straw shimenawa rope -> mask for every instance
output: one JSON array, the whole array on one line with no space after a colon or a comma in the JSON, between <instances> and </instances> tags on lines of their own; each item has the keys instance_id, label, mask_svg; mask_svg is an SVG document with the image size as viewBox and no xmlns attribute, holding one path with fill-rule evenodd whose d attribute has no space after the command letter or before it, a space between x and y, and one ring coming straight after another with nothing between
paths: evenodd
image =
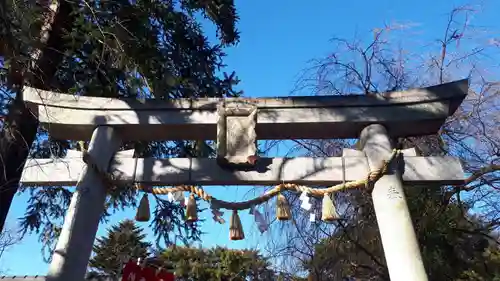
<instances>
[{"instance_id":1,"label":"straw shimenawa rope","mask_svg":"<svg viewBox=\"0 0 500 281\"><path fill-rule=\"evenodd\" d=\"M388 160L383 161L380 168L370 171L365 179L338 184L327 188L312 188L295 184L289 183L280 184L260 196L247 201L231 202L217 199L209 194L201 188L196 186L185 185L172 187L145 187L137 183L136 188L140 190L158 195L163 195L176 192L191 192L203 200L215 205L220 208L231 210L244 210L263 203L278 195L281 191L304 192L312 196L318 197L338 191L357 188L364 187L370 190L373 184L386 173L391 163L401 151L394 149ZM113 175L109 173L100 171L97 166L93 163L92 159L81 143L80 145L83 152L83 159L85 163L99 174L103 179L105 183L110 184L115 180Z\"/></svg>"},{"instance_id":2,"label":"straw shimenawa rope","mask_svg":"<svg viewBox=\"0 0 500 281\"><path fill-rule=\"evenodd\" d=\"M318 197L338 191L356 188L365 187L369 188L386 173L390 164L401 151L395 149L390 156L389 159L384 161L379 168L369 172L366 179L348 182L336 185L326 188L312 188L295 184L289 183L280 184L258 197L246 201L236 202L232 202L216 199L210 195L201 188L196 186L155 187L145 188L138 186L138 189L158 195L163 195L172 192L187 191L195 194L200 198L217 206L217 207L232 210L244 210L263 203L278 195L281 191L305 192L312 196Z\"/></svg>"}]
</instances>

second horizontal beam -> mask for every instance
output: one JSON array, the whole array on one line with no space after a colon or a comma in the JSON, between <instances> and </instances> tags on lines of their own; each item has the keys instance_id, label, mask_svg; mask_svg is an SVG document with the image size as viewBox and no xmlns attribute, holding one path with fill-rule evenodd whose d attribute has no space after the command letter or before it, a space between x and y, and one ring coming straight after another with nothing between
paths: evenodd
<instances>
[{"instance_id":1,"label":"second horizontal beam","mask_svg":"<svg viewBox=\"0 0 500 281\"><path fill-rule=\"evenodd\" d=\"M273 185L281 182L324 186L366 178L369 168L366 157L357 157L295 158L262 158L255 170L247 171L228 171L218 166L215 159L191 158L176 158L164 159L117 157L112 167L112 172L120 183L142 183L154 186L175 185ZM460 161L452 157L424 157L404 156L403 179L406 184L458 184L463 182L464 174ZM60 159L29 159L26 164L21 179L22 184L28 186L54 186L75 185L79 178L85 166L80 156Z\"/></svg>"}]
</instances>

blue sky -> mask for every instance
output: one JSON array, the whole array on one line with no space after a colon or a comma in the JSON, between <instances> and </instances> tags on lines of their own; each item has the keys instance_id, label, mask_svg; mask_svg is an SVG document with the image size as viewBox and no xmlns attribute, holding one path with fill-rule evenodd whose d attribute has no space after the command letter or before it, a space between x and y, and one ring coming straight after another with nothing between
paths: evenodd
<instances>
[{"instance_id":1,"label":"blue sky","mask_svg":"<svg viewBox=\"0 0 500 281\"><path fill-rule=\"evenodd\" d=\"M259 0L247 1L237 0L236 5L241 19L238 25L241 35L241 42L237 46L227 50L227 71L236 71L241 81L239 88L244 90L246 96L258 97L267 96L286 96L291 92L299 74L308 64L309 60L327 55L333 49L330 40L333 36L351 38L356 34L360 37L369 37L372 29L394 22L410 22L417 25L419 40L430 41L440 37L449 12L453 6L462 4L466 1L441 0L399 1L382 0L376 1L346 1L320 0L307 2L294 0L282 1L267 1ZM18 245L10 249L0 263L0 270L9 275L44 275L48 266L43 262L36 234L27 237ZM203 238L203 247L219 245L235 248L263 246L266 236L261 236L250 218L244 213L242 217L247 239L242 241L234 242L229 240L228 225L218 225L212 222L208 212L200 215L208 219L202 230L208 233ZM472 20L476 24L496 28L500 27L496 12L500 11L500 0L482 1L484 10ZM235 201L249 197L250 187L211 187L206 190L222 199ZM16 197L8 219L9 226L15 227L16 221L23 213L26 207L27 193ZM125 218L133 218L135 210L128 210L112 216L111 225ZM108 225L101 225L98 234L103 235ZM213 28L208 27L206 31L213 35ZM280 153L284 153L287 148L282 148ZM150 233L146 223L145 229Z\"/></svg>"}]
</instances>

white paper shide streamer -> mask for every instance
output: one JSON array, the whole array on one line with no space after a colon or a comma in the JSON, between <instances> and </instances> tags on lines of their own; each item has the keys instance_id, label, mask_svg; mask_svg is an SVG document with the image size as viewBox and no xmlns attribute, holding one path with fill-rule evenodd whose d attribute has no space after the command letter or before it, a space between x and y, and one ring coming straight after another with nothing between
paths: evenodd
<instances>
[{"instance_id":1,"label":"white paper shide streamer","mask_svg":"<svg viewBox=\"0 0 500 281\"><path fill-rule=\"evenodd\" d=\"M260 232L263 233L268 230L268 224L264 216L256 209L253 210L253 216L254 214L255 221Z\"/></svg>"},{"instance_id":2,"label":"white paper shide streamer","mask_svg":"<svg viewBox=\"0 0 500 281\"><path fill-rule=\"evenodd\" d=\"M312 206L309 199L310 199L307 193L307 191L303 191L300 196L299 198L302 202L301 204L301 208L307 211L311 210Z\"/></svg>"}]
</instances>

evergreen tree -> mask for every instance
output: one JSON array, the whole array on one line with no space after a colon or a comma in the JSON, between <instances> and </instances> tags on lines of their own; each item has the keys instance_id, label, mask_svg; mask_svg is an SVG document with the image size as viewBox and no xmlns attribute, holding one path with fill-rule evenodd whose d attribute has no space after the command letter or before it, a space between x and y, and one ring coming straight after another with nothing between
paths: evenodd
<instances>
[{"instance_id":1,"label":"evergreen tree","mask_svg":"<svg viewBox=\"0 0 500 281\"><path fill-rule=\"evenodd\" d=\"M5 171L0 178L0 230L15 194L18 190L23 164L28 154L35 158L62 157L69 148L75 148L75 142L51 139L44 128L39 128L36 118L25 105L21 94L24 85L52 91L88 96L169 99L185 97L220 97L241 95L232 88L238 81L234 73L218 75L223 65L224 49L238 43L239 36L236 26L238 17L232 0L194 1L190 0L158 1L147 0L73 1L63 0L42 1L6 0L0 2L0 87L2 91L1 110L6 116L0 132L0 170ZM26 214L20 222L25 232L37 232L49 255L60 230L60 224L69 204L72 193L67 187L42 187L25 190L31 194ZM182 218L183 210L165 200L158 205L153 227L158 240L167 245L172 244L175 236L186 242L199 239L199 230L185 224ZM121 149L135 148L137 157L181 157L187 155L196 157L200 154L193 150L192 142L186 141L127 143ZM115 209L122 209L135 205L137 199L133 188L123 187L109 195L103 219ZM199 21L202 16L217 27L217 40L213 43L209 42Z\"/></svg>"},{"instance_id":2,"label":"evergreen tree","mask_svg":"<svg viewBox=\"0 0 500 281\"><path fill-rule=\"evenodd\" d=\"M150 251L151 244L144 241L146 236L143 232L143 229L137 226L133 220L126 220L112 227L108 230L107 236L98 238L93 248L94 254L89 263L89 266L94 274L116 277L120 275L123 264L130 258L145 258Z\"/></svg>"},{"instance_id":3,"label":"evergreen tree","mask_svg":"<svg viewBox=\"0 0 500 281\"><path fill-rule=\"evenodd\" d=\"M160 267L174 269L176 276L176 280L185 281L195 280L218 281L232 280L237 281L251 280L258 281L269 281L274 280L293 281L305 279L295 276L276 272L269 261L256 250L237 250L219 247L209 249L172 246L165 250L151 248L151 244L143 241L145 237L142 229L131 220L126 220L110 228L106 236L97 238L93 248L94 254L89 263L90 272L87 277L106 277L119 278L123 264L129 259L146 258L150 253L153 257L147 258L149 266Z\"/></svg>"},{"instance_id":4,"label":"evergreen tree","mask_svg":"<svg viewBox=\"0 0 500 281\"><path fill-rule=\"evenodd\" d=\"M226 281L230 280L237 281L251 280L260 281L267 281L276 280L277 276L270 263L267 259L254 250L236 250L219 247L208 249L204 249L181 247L171 247L162 253L159 258L167 265L174 268L176 276L176 280L183 281L197 280L214 281Z\"/></svg>"}]
</instances>

